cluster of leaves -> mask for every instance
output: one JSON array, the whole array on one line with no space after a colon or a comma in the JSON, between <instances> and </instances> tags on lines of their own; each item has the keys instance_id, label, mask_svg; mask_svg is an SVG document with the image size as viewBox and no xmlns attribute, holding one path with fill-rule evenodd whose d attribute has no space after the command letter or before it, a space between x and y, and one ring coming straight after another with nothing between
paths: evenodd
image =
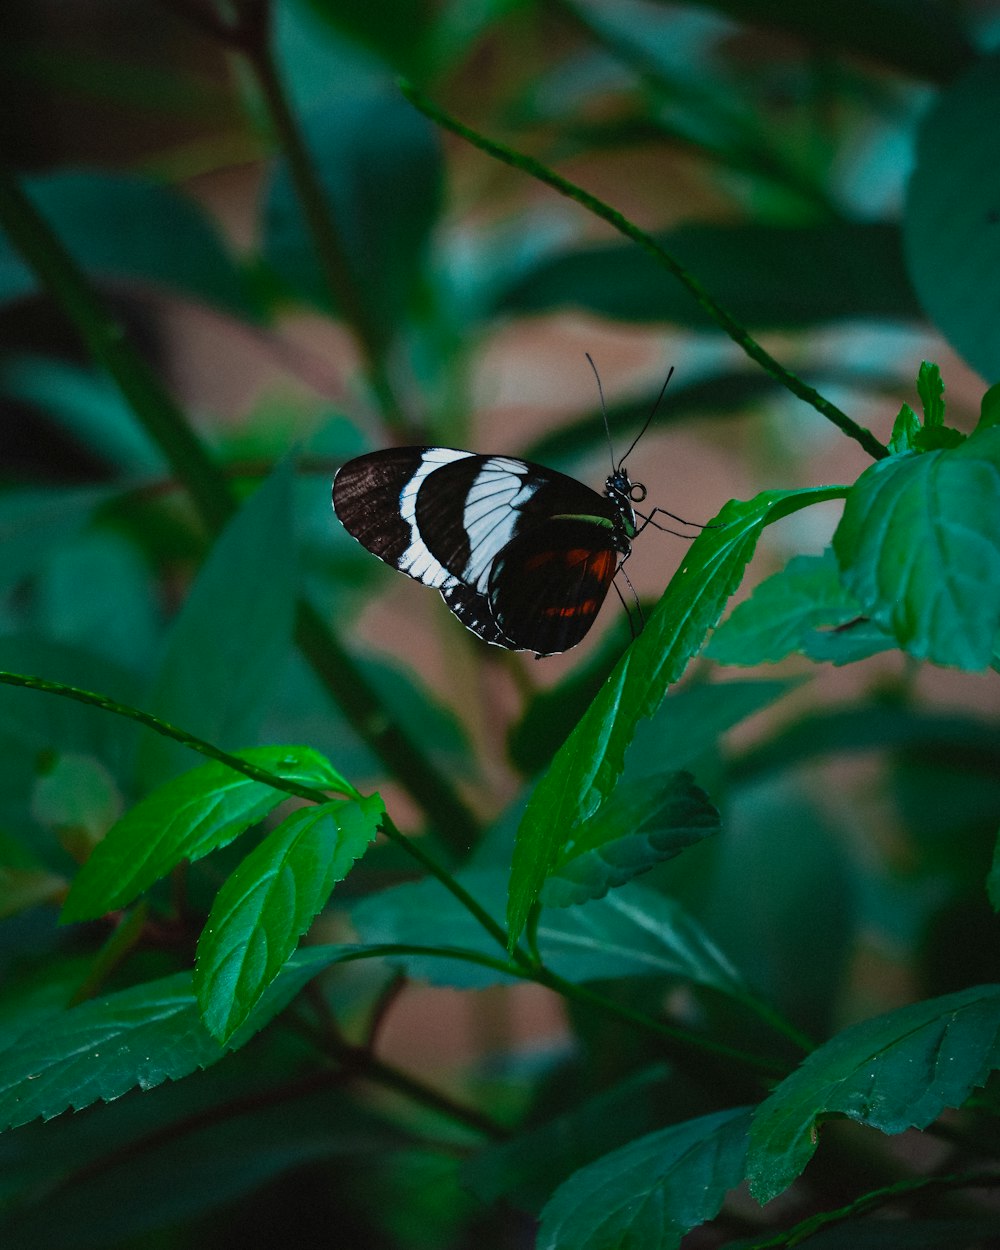
<instances>
[{"instance_id":1,"label":"cluster of leaves","mask_svg":"<svg viewBox=\"0 0 1000 1250\"><path fill-rule=\"evenodd\" d=\"M335 1217L343 1244L506 1246L528 1212L544 1250L674 1247L698 1225L729 1246L894 1244L870 1212L920 1196L904 1244L978 1246L995 1223L971 1194L998 1185L994 1070L1000 1067L1000 998L989 900L1000 909L1000 725L922 706L912 679L919 662L973 673L988 691L1000 662L1000 396L988 389L971 433L947 425L940 370L925 362L885 444L761 349L750 331L820 329L848 316L911 325L925 315L984 377L1000 374L993 287L998 184L991 148L1000 71L936 5L902 19L889 1L790 19L767 4L720 3L715 14L630 1L535 6L583 42L519 92L512 115L591 155L640 139L696 154L749 218L649 235L543 165L463 127L387 77L391 66L441 94L477 39L516 48L530 5L369 6L342 2L180 0L168 6L241 58L273 152L254 253L239 262L189 197L145 175L62 169L0 184L0 302L16 310L45 291L74 323L103 372L23 350L0 361L1 394L63 430L104 467L104 480L69 489L12 484L0 497L0 706L1 1124L4 1245L135 1245L154 1230L178 1229L178 1244L231 1242L238 1199L250 1245L278 1218L283 1242L299 1239L281 1179L288 1173ZM337 630L371 589L369 562L329 525L327 489L284 455L281 413L261 410L277 431L205 445L118 326L115 293L167 290L268 335L289 303L337 317L355 337L371 404L394 437L414 434L414 392L433 399L420 439L463 442L469 358L499 322L568 306L632 323L670 323L704 345L718 326L749 356L679 385L662 420L761 408L784 385L875 458L852 485L775 489L726 504L696 540L634 642L613 635L563 685L527 701L508 748L531 790L482 832L457 783L486 785L457 718L407 672L348 648ZM529 982L563 998L575 1043L553 1057L512 1053L499 1073L481 1063L453 1096L378 1057L380 1027L409 981L466 990ZM569 246L530 224L457 242L446 234L440 137L413 103L519 172L545 181L626 235L617 243ZM819 703L742 752L722 749L722 736L764 708L801 695L801 680L713 680L716 665L850 666L895 651L907 677L832 708ZM905 75L949 80L919 125L902 223L871 220L871 199L835 173L862 121L886 151L914 138L902 81L828 55L858 51ZM829 548L795 555L720 622L767 527L818 505L843 504ZM808 793L801 765L820 771L856 751L879 752L886 787L873 806L853 795L849 823L870 845L851 853L844 812ZM849 969L870 929L912 980L906 1006L850 1003ZM763 59L756 77L726 47L746 33L731 17L774 24L825 49L814 63ZM807 144L777 121L783 91L801 103L823 84L846 117ZM953 1144L953 1168L904 1174L885 1137L930 1126ZM916 361L849 359L813 370L853 393L893 389ZM348 781L378 772L406 786L428 817L423 837L404 837L385 802ZM572 462L604 436L592 412L525 451L550 463ZM354 421L337 412L306 447L327 466L364 446ZM165 620L161 586L180 563L196 569L180 610ZM796 1184L818 1146L824 1152L779 1214L760 1207ZM594 125L588 105L597 91L614 93L619 109ZM612 429L629 428L643 397L609 412ZM699 654L701 679L671 690ZM270 468L246 472L247 446Z\"/></svg>"}]
</instances>

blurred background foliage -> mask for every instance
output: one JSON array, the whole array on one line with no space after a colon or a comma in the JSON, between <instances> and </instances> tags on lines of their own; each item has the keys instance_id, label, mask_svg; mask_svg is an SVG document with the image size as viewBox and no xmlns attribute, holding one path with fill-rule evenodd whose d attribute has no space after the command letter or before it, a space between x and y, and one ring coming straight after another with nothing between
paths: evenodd
<instances>
[{"instance_id":1,"label":"blurred background foliage","mask_svg":"<svg viewBox=\"0 0 1000 1250\"><path fill-rule=\"evenodd\" d=\"M245 6L271 19L264 59L232 45L228 6L203 0L6 0L0 58L0 152L212 453L235 506L290 455L298 468L292 488L271 477L255 516L217 542L173 464L7 239L0 247L0 667L73 683L146 708L231 750L264 741L312 743L358 785L380 786L399 825L448 845L486 870L506 863L524 786L543 769L629 638L616 607L575 652L541 663L482 647L426 592L390 574L341 532L329 510L329 480L344 458L390 442L432 442L529 456L599 485L608 453L585 350L601 369L616 447L627 447L672 364L668 398L629 463L655 503L704 522L731 496L857 478L865 453L763 374L645 254L571 202L437 129L397 91L399 73L476 129L534 154L650 231L781 360L885 441L923 357L941 363L953 423L970 430L985 386L1000 378L1000 162L997 151L999 10L988 2L845 0L831 6L736 0L689 4L634 0L287 0ZM310 1060L295 1029L271 1030L240 1054L184 1082L0 1136L4 1245L60 1246L530 1246L534 1216L556 1184L591 1157L701 1106L683 1082L648 1078L655 1047L575 1007L564 1016L537 987L456 992L412 985L384 996L393 972L355 965L323 986L328 1008L350 1035L384 1001L380 1054L509 1124L541 1125L600 1093L576 1139L542 1137L528 1169L402 1096L353 1085L290 1089ZM664 765L690 768L721 809L724 833L643 879L682 901L760 991L815 1037L909 999L1000 978L996 920L982 893L1000 815L1000 725L994 680L919 665L894 652L840 667L794 658L752 674L701 659L634 744L624 783ZM74 865L128 803L191 762L183 751L93 709L3 687L0 713L0 1016L20 1022L79 991L106 930L56 928L56 909ZM762 542L749 582L827 544L837 513L822 507L789 518ZM392 846L378 846L335 894L323 932L347 932L346 906L412 873ZM643 598L658 595L684 554L680 541L646 533L629 568ZM319 611L356 683L318 671L293 607L301 594ZM185 934L165 932L116 973L120 985L186 965ZM313 168L334 225L321 255L301 197L301 166ZM187 907L203 912L228 865L226 851L189 873ZM369 694L422 759L380 748L366 728ZM626 982L625 999L655 1008L663 981ZM725 1030L727 1006L705 997L697 1010ZM826 1196L850 1187L845 1151Z\"/></svg>"}]
</instances>

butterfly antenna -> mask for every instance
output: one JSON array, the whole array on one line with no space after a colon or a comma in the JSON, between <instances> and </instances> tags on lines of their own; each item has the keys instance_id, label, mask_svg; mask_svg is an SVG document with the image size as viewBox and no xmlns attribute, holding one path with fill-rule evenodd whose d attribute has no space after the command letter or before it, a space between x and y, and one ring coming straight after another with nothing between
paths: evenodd
<instances>
[{"instance_id":1,"label":"butterfly antenna","mask_svg":"<svg viewBox=\"0 0 1000 1250\"><path fill-rule=\"evenodd\" d=\"M601 408L606 431L611 461L612 471L616 471L614 453L607 413L605 399L602 385L597 368L589 352L585 352L585 356L594 374L596 380L599 393Z\"/></svg>"},{"instance_id":2,"label":"butterfly antenna","mask_svg":"<svg viewBox=\"0 0 1000 1250\"><path fill-rule=\"evenodd\" d=\"M662 386L643 427L619 462L617 468L620 469L649 427L659 407L668 384L675 369L671 366Z\"/></svg>"}]
</instances>

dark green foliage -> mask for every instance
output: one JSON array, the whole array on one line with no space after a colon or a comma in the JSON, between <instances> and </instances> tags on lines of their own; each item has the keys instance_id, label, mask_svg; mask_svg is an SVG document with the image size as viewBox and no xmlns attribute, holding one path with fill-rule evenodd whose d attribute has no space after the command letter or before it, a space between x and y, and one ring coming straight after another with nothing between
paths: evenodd
<instances>
[{"instance_id":1,"label":"dark green foliage","mask_svg":"<svg viewBox=\"0 0 1000 1250\"><path fill-rule=\"evenodd\" d=\"M337 1246L393 1250L672 1250L692 1236L725 1248L984 1247L996 1241L1000 1008L1000 432L998 58L946 2L542 0L144 0L106 7L85 40L60 6L10 0L1 55L0 118L33 168L0 171L0 1238L12 1250ZM613 597L577 653L542 664L479 644L426 592L370 559L330 516L330 480L342 461L376 446L437 443L533 458L599 486L610 458L641 481L630 630ZM580 397L584 348L595 356L607 395Z\"/></svg>"}]
</instances>

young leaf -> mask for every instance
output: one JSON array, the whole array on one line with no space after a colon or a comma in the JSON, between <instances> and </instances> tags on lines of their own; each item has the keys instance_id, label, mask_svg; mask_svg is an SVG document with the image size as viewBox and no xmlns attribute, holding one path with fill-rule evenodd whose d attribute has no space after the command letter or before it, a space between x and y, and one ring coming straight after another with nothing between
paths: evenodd
<instances>
[{"instance_id":1,"label":"young leaf","mask_svg":"<svg viewBox=\"0 0 1000 1250\"><path fill-rule=\"evenodd\" d=\"M996 316L995 287L992 277L1000 267L1000 237L995 218L1000 188L1000 172L991 128L1000 108L1000 58L995 53L975 59L936 96L921 121L917 138L916 163L908 185L903 217L903 238L907 265L922 306L949 342L976 370L989 379L1000 377L1000 322Z\"/></svg>"},{"instance_id":2,"label":"young leaf","mask_svg":"<svg viewBox=\"0 0 1000 1250\"><path fill-rule=\"evenodd\" d=\"M990 1072L1000 1066L1000 986L986 984L910 1005L849 1027L815 1051L761 1103L754 1116L747 1173L753 1195L763 1203L783 1192L804 1169L817 1146L817 1121L836 1112L890 1134L928 1126L945 1108L961 1106L974 1088L984 1084Z\"/></svg>"},{"instance_id":3,"label":"young leaf","mask_svg":"<svg viewBox=\"0 0 1000 1250\"><path fill-rule=\"evenodd\" d=\"M195 985L204 1020L210 1032L225 1042L242 1025L327 900L334 884L344 878L375 837L385 808L378 795L302 808L292 813L251 852L220 889L198 946Z\"/></svg>"},{"instance_id":4,"label":"young leaf","mask_svg":"<svg viewBox=\"0 0 1000 1250\"><path fill-rule=\"evenodd\" d=\"M261 819L287 797L285 792L241 774L214 760L166 783L130 810L108 832L77 875L63 909L63 923L95 918L126 904L183 860L193 861L226 844ZM305 747L259 747L241 753L240 758L289 780L349 794L354 791L321 755Z\"/></svg>"},{"instance_id":5,"label":"young leaf","mask_svg":"<svg viewBox=\"0 0 1000 1250\"><path fill-rule=\"evenodd\" d=\"M46 1018L20 1036L15 1044L0 1054L0 1131L39 1118L48 1119L70 1108L78 1110L97 1101L111 1101L133 1088L149 1089L168 1079L176 1080L213 1063L244 1044L280 1012L312 977L332 964L357 953L357 946L317 946L297 953L269 989L242 1029L223 1045L209 1034L200 1019L190 973L180 973L87 1002Z\"/></svg>"},{"instance_id":6,"label":"young leaf","mask_svg":"<svg viewBox=\"0 0 1000 1250\"><path fill-rule=\"evenodd\" d=\"M285 459L247 501L219 537L200 571L172 628L154 688L152 711L163 719L186 728L222 747L234 748L254 740L262 711L279 677L291 646L296 588L293 500L294 470L291 461ZM180 745L158 735L147 735L141 746L140 769L146 788L167 779L188 766L187 752Z\"/></svg>"},{"instance_id":7,"label":"young leaf","mask_svg":"<svg viewBox=\"0 0 1000 1250\"><path fill-rule=\"evenodd\" d=\"M938 365L927 361L922 361L918 372L917 389L921 399L924 417L923 425L925 429L944 426L945 404L943 397L945 389Z\"/></svg>"},{"instance_id":8,"label":"young leaf","mask_svg":"<svg viewBox=\"0 0 1000 1250\"><path fill-rule=\"evenodd\" d=\"M750 1112L744 1107L707 1115L649 1134L583 1168L561 1186L543 1210L537 1250L623 1250L624 1246L650 1250L675 1250L687 1232L717 1215L727 1192L743 1181Z\"/></svg>"},{"instance_id":9,"label":"young leaf","mask_svg":"<svg viewBox=\"0 0 1000 1250\"><path fill-rule=\"evenodd\" d=\"M684 771L661 777L635 778L628 787L618 787L607 802L576 829L573 839L565 845L544 885L543 900L549 906L564 907L603 897L608 890L621 885L660 862L678 855L682 850L719 831L720 814L690 774Z\"/></svg>"},{"instance_id":10,"label":"young leaf","mask_svg":"<svg viewBox=\"0 0 1000 1250\"><path fill-rule=\"evenodd\" d=\"M869 467L849 492L844 513L833 539L845 586L855 594L865 613L894 634L901 646L916 657L975 671L989 666L1000 619L1000 428L981 430L956 448L891 457Z\"/></svg>"},{"instance_id":11,"label":"young leaf","mask_svg":"<svg viewBox=\"0 0 1000 1250\"><path fill-rule=\"evenodd\" d=\"M921 429L920 421L912 407L904 402L894 422L888 447L891 454L899 454L914 450L916 445L915 440Z\"/></svg>"},{"instance_id":12,"label":"young leaf","mask_svg":"<svg viewBox=\"0 0 1000 1250\"><path fill-rule=\"evenodd\" d=\"M508 901L508 924L511 942L516 941L544 881L575 826L592 814L613 791L624 764L624 756L639 720L656 712L670 683L677 680L738 585L764 526L809 504L844 495L843 487L831 487L792 492L765 492L749 502L731 501L697 538L645 628L621 660L536 787L521 823L514 853Z\"/></svg>"},{"instance_id":13,"label":"young leaf","mask_svg":"<svg viewBox=\"0 0 1000 1250\"><path fill-rule=\"evenodd\" d=\"M573 983L629 976L677 977L733 994L743 989L739 974L682 906L661 894L632 883L610 895L578 907L543 912L537 932L539 950L548 968ZM364 942L465 949L495 959L504 957L496 942L437 881L429 879L392 888L355 904L351 920ZM458 988L480 988L517 979L504 971L443 955L415 954L390 957L412 977ZM505 874L499 869L475 869L460 874L461 883L495 918L501 914Z\"/></svg>"},{"instance_id":14,"label":"young leaf","mask_svg":"<svg viewBox=\"0 0 1000 1250\"><path fill-rule=\"evenodd\" d=\"M853 629L836 632L862 615L859 603L841 582L838 564L831 548L819 556L795 556L784 569L761 582L749 599L738 605L714 633L705 654L720 663L746 665L774 663L795 652L817 659L817 652L837 663L869 655L893 646L893 640L881 630L866 631L865 645L859 649ZM847 658L840 659L841 649Z\"/></svg>"}]
</instances>

